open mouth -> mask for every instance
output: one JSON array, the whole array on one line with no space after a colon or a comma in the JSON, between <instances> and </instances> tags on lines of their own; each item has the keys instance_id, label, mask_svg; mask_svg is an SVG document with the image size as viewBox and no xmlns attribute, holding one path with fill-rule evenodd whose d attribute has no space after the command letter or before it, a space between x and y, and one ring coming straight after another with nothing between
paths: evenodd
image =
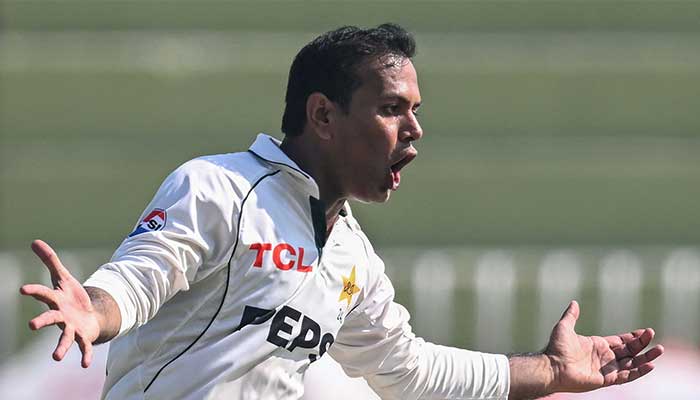
<instances>
[{"instance_id":1,"label":"open mouth","mask_svg":"<svg viewBox=\"0 0 700 400\"><path fill-rule=\"evenodd\" d=\"M408 164L417 156L417 152L414 150L409 152L397 162L390 167L392 179L392 183L391 190L397 190L400 184L401 176L400 172L402 168Z\"/></svg>"}]
</instances>

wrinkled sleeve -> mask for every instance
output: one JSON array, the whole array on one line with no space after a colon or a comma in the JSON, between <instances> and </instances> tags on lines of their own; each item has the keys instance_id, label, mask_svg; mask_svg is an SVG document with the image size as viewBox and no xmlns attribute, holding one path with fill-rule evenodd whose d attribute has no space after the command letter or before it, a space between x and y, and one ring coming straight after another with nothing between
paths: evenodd
<instances>
[{"instance_id":1,"label":"wrinkled sleeve","mask_svg":"<svg viewBox=\"0 0 700 400\"><path fill-rule=\"evenodd\" d=\"M358 307L350 313L328 353L340 364L348 376L355 377L363 376L375 392L383 399L507 399L509 387L509 364L506 355L488 354L433 344L415 336L411 330L408 311L402 306L394 302L394 288L383 270L383 263L376 255L374 270L380 272Z\"/></svg>"},{"instance_id":2,"label":"wrinkled sleeve","mask_svg":"<svg viewBox=\"0 0 700 400\"><path fill-rule=\"evenodd\" d=\"M238 212L237 192L220 167L205 160L197 159L184 164L167 177L140 218L133 233L123 241L109 262L103 265L85 282L85 286L97 287L109 293L117 303L121 314L121 335L153 318L161 306L181 290L188 290L191 284L224 266L228 261L235 237L234 217ZM144 229L144 223L155 209L164 211L165 220L162 228Z\"/></svg>"}]
</instances>

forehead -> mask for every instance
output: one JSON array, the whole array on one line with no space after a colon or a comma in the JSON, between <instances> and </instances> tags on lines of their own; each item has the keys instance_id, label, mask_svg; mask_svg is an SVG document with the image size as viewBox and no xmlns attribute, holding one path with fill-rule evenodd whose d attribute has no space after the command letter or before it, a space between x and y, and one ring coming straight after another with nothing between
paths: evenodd
<instances>
[{"instance_id":1,"label":"forehead","mask_svg":"<svg viewBox=\"0 0 700 400\"><path fill-rule=\"evenodd\" d=\"M415 102L420 102L420 96L416 71L410 59L403 57L390 55L363 64L359 67L357 72L361 82L361 86L356 90L366 95L385 96L394 96L405 97Z\"/></svg>"}]
</instances>

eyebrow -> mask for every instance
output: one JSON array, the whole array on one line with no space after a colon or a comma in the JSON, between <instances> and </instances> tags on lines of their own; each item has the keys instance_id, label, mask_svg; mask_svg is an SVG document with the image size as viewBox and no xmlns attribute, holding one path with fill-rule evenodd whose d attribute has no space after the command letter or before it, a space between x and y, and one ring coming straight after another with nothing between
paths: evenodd
<instances>
[{"instance_id":1,"label":"eyebrow","mask_svg":"<svg viewBox=\"0 0 700 400\"><path fill-rule=\"evenodd\" d=\"M403 103L410 103L410 100L409 100L405 97L401 95L395 94L388 94L381 96L382 99L389 100L397 100ZM419 101L414 103L414 107L416 107L416 108L421 106L422 102L420 99Z\"/></svg>"}]
</instances>

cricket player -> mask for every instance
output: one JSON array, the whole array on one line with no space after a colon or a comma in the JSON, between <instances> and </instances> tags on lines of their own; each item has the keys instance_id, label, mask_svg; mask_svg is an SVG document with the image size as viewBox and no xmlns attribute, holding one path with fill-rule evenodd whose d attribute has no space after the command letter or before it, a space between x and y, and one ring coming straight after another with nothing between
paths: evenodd
<instances>
[{"instance_id":1,"label":"cricket player","mask_svg":"<svg viewBox=\"0 0 700 400\"><path fill-rule=\"evenodd\" d=\"M344 27L321 35L299 51L291 66L282 121L283 141L260 133L248 151L201 157L185 163L166 178L130 233L111 259L80 285L47 244L36 240L31 246L51 273L53 288L31 283L20 289L51 308L28 323L33 331L54 324L63 330L52 357L60 361L75 340L82 353L82 367L91 365L92 345L111 341L103 398L112 399L298 399L303 393L302 376L310 364L329 353L350 377L361 376L384 399L515 399L540 397L559 391L580 392L632 381L650 372L664 349L658 345L643 353L655 334L651 328L605 337L577 335L574 328L580 312L577 302L571 302L552 332L548 345L543 352L511 356L475 352L426 342L412 334L407 309L394 302L394 290L381 261L353 215L347 200L384 203L400 186L402 169L418 155L414 145L424 134L417 118L421 101L416 71L412 62L416 44L410 34L397 25L387 24L371 29Z\"/></svg>"}]
</instances>

